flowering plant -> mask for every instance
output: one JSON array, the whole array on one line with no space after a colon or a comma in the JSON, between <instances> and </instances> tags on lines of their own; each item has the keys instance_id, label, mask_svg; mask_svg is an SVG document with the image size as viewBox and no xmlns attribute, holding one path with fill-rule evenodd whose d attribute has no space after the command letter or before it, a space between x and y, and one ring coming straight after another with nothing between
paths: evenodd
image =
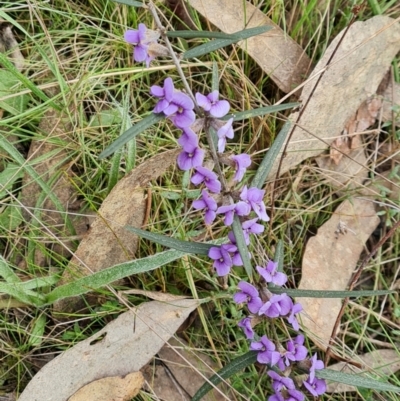
<instances>
[{"instance_id":1,"label":"flowering plant","mask_svg":"<svg viewBox=\"0 0 400 401\"><path fill-rule=\"evenodd\" d=\"M278 253L274 259L260 260L250 248L254 238L264 232L266 223L270 220L264 200L265 190L261 190L266 174L265 170L251 186L242 184L252 160L248 154L224 154L229 145L229 141L234 137L234 124L240 113L228 115L231 107L227 100L221 99L218 89L203 93L198 92L193 94L166 33L151 2L149 7L159 31L151 31L142 23L135 29L128 29L123 38L133 46L133 61L139 63L144 62L148 68L153 59L162 56L172 57L186 91L179 89L170 77L165 78L162 86L152 85L148 91L154 99L153 115L148 120L150 125L162 118L168 119L179 136L177 142L181 148L177 161L178 168L189 173L191 185L199 188L201 196L192 202L192 208L203 213L205 226L211 226L216 221L225 225L229 230L223 244L210 244L206 252L212 264L216 276L226 278L235 266L244 266L248 278L237 283L238 290L233 296L233 301L247 312L237 324L249 342L249 346L255 361L268 367L267 374L271 381L271 392L268 401L304 401L307 395L319 396L325 393L327 386L321 375L325 365L316 355L308 355L304 335L300 333L299 313L303 310L301 304L294 302L283 287L287 282L287 277L282 270L282 255ZM277 335L269 336L259 328L262 321L272 321L278 319L286 321L286 340L282 341ZM103 157L111 153L109 149L102 153ZM163 46L157 41L161 39L165 42ZM261 108L254 115L262 114ZM193 49L187 53L196 54ZM259 273L255 279L254 272Z\"/></svg>"}]
</instances>

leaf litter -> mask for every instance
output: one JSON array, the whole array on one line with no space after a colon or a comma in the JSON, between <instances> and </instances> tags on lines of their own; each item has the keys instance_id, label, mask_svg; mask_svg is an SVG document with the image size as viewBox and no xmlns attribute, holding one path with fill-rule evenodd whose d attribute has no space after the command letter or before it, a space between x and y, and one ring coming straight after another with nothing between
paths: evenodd
<instances>
[{"instance_id":1,"label":"leaf litter","mask_svg":"<svg viewBox=\"0 0 400 401\"><path fill-rule=\"evenodd\" d=\"M145 303L134 309L120 315L94 335L80 342L58 356L42 368L33 378L20 396L19 401L65 401L84 386L97 380L107 378L118 387L122 378L131 373L137 372L147 364L150 360L175 333L191 312L199 306L200 301L191 299L177 300L169 303L154 301Z\"/></svg>"}]
</instances>

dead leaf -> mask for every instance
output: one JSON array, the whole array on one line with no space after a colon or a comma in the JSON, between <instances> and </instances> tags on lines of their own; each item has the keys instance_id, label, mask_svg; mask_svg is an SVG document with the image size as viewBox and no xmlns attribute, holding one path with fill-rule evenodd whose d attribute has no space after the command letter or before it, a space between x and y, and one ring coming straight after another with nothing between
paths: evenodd
<instances>
[{"instance_id":1,"label":"dead leaf","mask_svg":"<svg viewBox=\"0 0 400 401\"><path fill-rule=\"evenodd\" d=\"M329 369L345 373L358 374L370 372L372 373L376 371L375 378L378 378L377 374L385 378L390 375L396 373L400 368L400 358L397 350L391 349L384 349L378 350L353 358L358 362L362 362L364 368L360 369L351 365L341 362L329 366ZM328 384L327 391L329 393L343 393L357 390L356 387L341 383L332 382Z\"/></svg>"},{"instance_id":2,"label":"dead leaf","mask_svg":"<svg viewBox=\"0 0 400 401\"><path fill-rule=\"evenodd\" d=\"M122 377L118 376L112 377L106 377L92 382L84 386L68 399L68 401L96 401L100 400L105 401L129 401L138 394L144 382L143 376L141 372L135 372Z\"/></svg>"},{"instance_id":3,"label":"dead leaf","mask_svg":"<svg viewBox=\"0 0 400 401\"><path fill-rule=\"evenodd\" d=\"M273 26L273 29L263 34L252 37L241 43L240 47L249 54L270 77L283 92L288 93L303 81L308 72L311 61L300 46L292 39L277 25L255 6L250 3L239 0L188 0L188 4L201 14L210 22L224 32L230 34L244 29L266 25Z\"/></svg>"},{"instance_id":4,"label":"dead leaf","mask_svg":"<svg viewBox=\"0 0 400 401\"><path fill-rule=\"evenodd\" d=\"M24 68L25 60L19 48L18 43L15 38L12 31L12 26L10 23L0 19L0 52L5 53L11 50L10 57L16 68L21 72Z\"/></svg>"},{"instance_id":5,"label":"dead leaf","mask_svg":"<svg viewBox=\"0 0 400 401\"><path fill-rule=\"evenodd\" d=\"M176 149L158 154L136 168L128 175L119 181L104 201L98 212L98 216L92 224L89 232L83 239L64 273L59 285L65 284L79 277L86 276L92 273L100 271L114 265L133 259L138 245L138 237L124 228L127 225L140 228L143 223L146 205L145 187L151 181L162 175L175 161L180 149ZM54 312L71 313L83 308L85 303L81 297L74 297L60 300L54 304Z\"/></svg>"},{"instance_id":6,"label":"dead leaf","mask_svg":"<svg viewBox=\"0 0 400 401\"><path fill-rule=\"evenodd\" d=\"M171 338L165 346L159 351L158 355L159 359L165 366L158 364L154 364L145 369L144 374L150 388L160 399L167 400L190 400L205 381L204 377L209 378L219 369L218 365L209 357L197 351L189 351L184 348L189 346L182 340L178 340ZM205 401L233 400L232 395L225 384L217 386L223 394L214 389L201 399ZM186 397L182 397L185 393ZM166 368L169 372L167 374Z\"/></svg>"},{"instance_id":7,"label":"dead leaf","mask_svg":"<svg viewBox=\"0 0 400 401\"><path fill-rule=\"evenodd\" d=\"M371 201L353 198L351 201L347 200L340 205L330 219L319 228L317 235L311 238L307 243L302 263L302 278L298 289L321 290L345 290L355 269L361 253L364 249L367 240L378 225L380 220L376 214L374 205ZM330 339L331 334L342 303L342 299L312 298L299 298L298 301L303 305L302 323L311 338L321 349L325 350Z\"/></svg>"},{"instance_id":8,"label":"dead leaf","mask_svg":"<svg viewBox=\"0 0 400 401\"><path fill-rule=\"evenodd\" d=\"M303 104L308 103L293 134L280 170L281 175L296 166L302 161L310 157L318 155L326 149L335 138L339 137L346 124L352 117L363 102L369 97L375 94L393 59L400 49L400 24L391 18L383 16L377 16L363 22L356 22L351 26L335 54L331 63L324 73L317 87L313 90L318 77L325 68L329 58L335 49L344 32L341 32L333 41L311 75L313 78L304 87L300 98ZM269 175L269 179L275 178L279 163L275 163ZM300 112L294 112L289 117L290 121L296 121Z\"/></svg>"},{"instance_id":9,"label":"dead leaf","mask_svg":"<svg viewBox=\"0 0 400 401\"><path fill-rule=\"evenodd\" d=\"M85 385L94 381L105 377L122 376L138 371L147 364L150 360L170 338L189 315L199 304L199 300L180 300L168 304L155 301L142 304L134 311L129 311L122 314L93 336L81 342L58 356L42 368L29 383L20 397L18 401L65 401Z\"/></svg>"}]
</instances>

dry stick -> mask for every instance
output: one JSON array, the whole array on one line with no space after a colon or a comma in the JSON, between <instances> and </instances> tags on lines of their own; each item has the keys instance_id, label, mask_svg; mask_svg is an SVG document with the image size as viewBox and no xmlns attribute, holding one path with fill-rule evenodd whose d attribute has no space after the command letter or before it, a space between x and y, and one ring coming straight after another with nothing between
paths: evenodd
<instances>
[{"instance_id":1,"label":"dry stick","mask_svg":"<svg viewBox=\"0 0 400 401\"><path fill-rule=\"evenodd\" d=\"M395 232L400 226L400 221L399 219L384 237L374 246L372 250L364 259L355 273L350 283L348 291L352 291L356 285L364 269L368 263L377 252L382 245L389 239L393 236ZM343 302L342 306L336 319L334 327L331 334L328 346L326 351L324 363L326 367L329 362L332 353L331 351L331 347L336 336L341 319L344 313L344 311L349 301L349 297L346 297Z\"/></svg>"},{"instance_id":2,"label":"dry stick","mask_svg":"<svg viewBox=\"0 0 400 401\"><path fill-rule=\"evenodd\" d=\"M272 184L271 205L270 213L270 217L271 223L273 220L274 209L275 187L275 183L278 179L280 174L281 167L289 144L294 132L294 129L298 124L305 110L317 87L327 69L326 67L330 65L334 57L350 28L355 21L361 6L357 6L353 8L353 16L344 33L340 39L336 47L329 58L327 62L324 70L319 76L304 106L300 106L301 108L298 116L291 129L283 149L282 155L279 162L276 174L275 179ZM270 226L270 232L272 229L272 223Z\"/></svg>"}]
</instances>

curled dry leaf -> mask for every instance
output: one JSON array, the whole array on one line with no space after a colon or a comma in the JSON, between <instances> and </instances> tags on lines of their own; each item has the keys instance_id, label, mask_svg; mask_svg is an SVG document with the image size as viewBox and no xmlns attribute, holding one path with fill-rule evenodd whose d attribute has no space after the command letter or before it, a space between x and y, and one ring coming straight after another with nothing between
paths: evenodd
<instances>
[{"instance_id":1,"label":"curled dry leaf","mask_svg":"<svg viewBox=\"0 0 400 401\"><path fill-rule=\"evenodd\" d=\"M168 303L154 301L140 305L136 310L127 312L122 314L93 336L81 342L58 356L42 368L33 378L20 396L19 401L65 401L85 385L101 378L117 376L123 377L133 372L137 372L150 361L150 360L172 336L189 315L199 304L199 300L180 300ZM97 399L105 399L101 397Z\"/></svg>"},{"instance_id":2,"label":"curled dry leaf","mask_svg":"<svg viewBox=\"0 0 400 401\"><path fill-rule=\"evenodd\" d=\"M250 38L240 44L241 48L248 53L271 78L282 91L286 93L292 90L303 81L304 77L307 73L311 62L301 47L260 10L249 2L238 0L188 0L188 4L201 14L210 22L224 32L230 34L248 28L252 28L264 25L268 25L274 27L270 31Z\"/></svg>"},{"instance_id":3,"label":"curled dry leaf","mask_svg":"<svg viewBox=\"0 0 400 401\"><path fill-rule=\"evenodd\" d=\"M367 240L378 225L380 221L376 213L374 205L371 201L355 199L347 200L340 205L330 219L319 228L317 235L311 238L307 243L302 263L302 278L299 285L299 289L318 290L345 290L356 267L361 253L364 249ZM341 299L313 298L299 298L298 301L303 305L302 320L303 328L307 331L310 337L321 349L325 350L330 339L331 334L342 303Z\"/></svg>"},{"instance_id":4,"label":"curled dry leaf","mask_svg":"<svg viewBox=\"0 0 400 401\"><path fill-rule=\"evenodd\" d=\"M343 31L336 37L328 48L324 56L316 66L308 82L304 87L300 99L306 106L298 123L294 130L286 155L283 160L280 172L282 174L294 167L307 158L318 155L326 149L335 138L339 137L343 129L364 101L369 97L375 94L393 59L400 50L400 24L394 19L383 16L376 16L364 22L356 22L350 27L327 69L326 65L344 33ZM275 163L269 175L269 179L274 179L279 163ZM300 112L294 112L288 117L292 122L297 121ZM324 73L315 90L313 90L319 76L323 71Z\"/></svg>"},{"instance_id":5,"label":"curled dry leaf","mask_svg":"<svg viewBox=\"0 0 400 401\"><path fill-rule=\"evenodd\" d=\"M188 351L189 346L182 340L178 340L171 338L158 353L158 358L163 364L151 364L145 369L144 374L150 390L159 398L165 400L189 400L204 383L205 381L204 377L209 378L217 371L219 370L219 366L208 356L197 351ZM219 385L218 387L222 393L215 389L206 394L201 400L208 401L222 401L234 399L231 394L226 385ZM183 394L188 394L187 398L183 398ZM166 370L171 373L167 374Z\"/></svg>"},{"instance_id":6,"label":"curled dry leaf","mask_svg":"<svg viewBox=\"0 0 400 401\"><path fill-rule=\"evenodd\" d=\"M89 232L83 239L63 275L59 285L69 282L77 277L82 277L120 263L133 259L138 245L138 237L124 228L127 225L140 228L144 220L146 204L145 188L148 183L163 174L175 161L180 149L159 153L145 162L119 181L104 201L99 210L98 215L91 227ZM54 312L74 312L84 307L84 300L79 297L71 297L59 301L54 304Z\"/></svg>"},{"instance_id":7,"label":"curled dry leaf","mask_svg":"<svg viewBox=\"0 0 400 401\"><path fill-rule=\"evenodd\" d=\"M383 349L370 352L354 358L357 362L361 362L363 366L361 370L354 366L341 362L329 366L329 369L346 373L357 374L368 373L369 375L374 374L376 380L378 375L385 378L397 372L400 368L400 357L398 351L393 349ZM328 384L327 393L343 393L357 390L356 387L341 383L333 382Z\"/></svg>"},{"instance_id":8,"label":"curled dry leaf","mask_svg":"<svg viewBox=\"0 0 400 401\"><path fill-rule=\"evenodd\" d=\"M24 67L25 60L19 48L18 43L13 34L11 24L5 21L0 19L0 52L4 53L10 51L10 57L16 68L20 71L22 71Z\"/></svg>"},{"instance_id":9,"label":"curled dry leaf","mask_svg":"<svg viewBox=\"0 0 400 401\"><path fill-rule=\"evenodd\" d=\"M134 372L123 377L119 376L107 377L94 381L84 386L68 399L68 401L96 401L100 400L105 401L129 401L138 394L143 385L144 381L143 375L139 372Z\"/></svg>"}]
</instances>

